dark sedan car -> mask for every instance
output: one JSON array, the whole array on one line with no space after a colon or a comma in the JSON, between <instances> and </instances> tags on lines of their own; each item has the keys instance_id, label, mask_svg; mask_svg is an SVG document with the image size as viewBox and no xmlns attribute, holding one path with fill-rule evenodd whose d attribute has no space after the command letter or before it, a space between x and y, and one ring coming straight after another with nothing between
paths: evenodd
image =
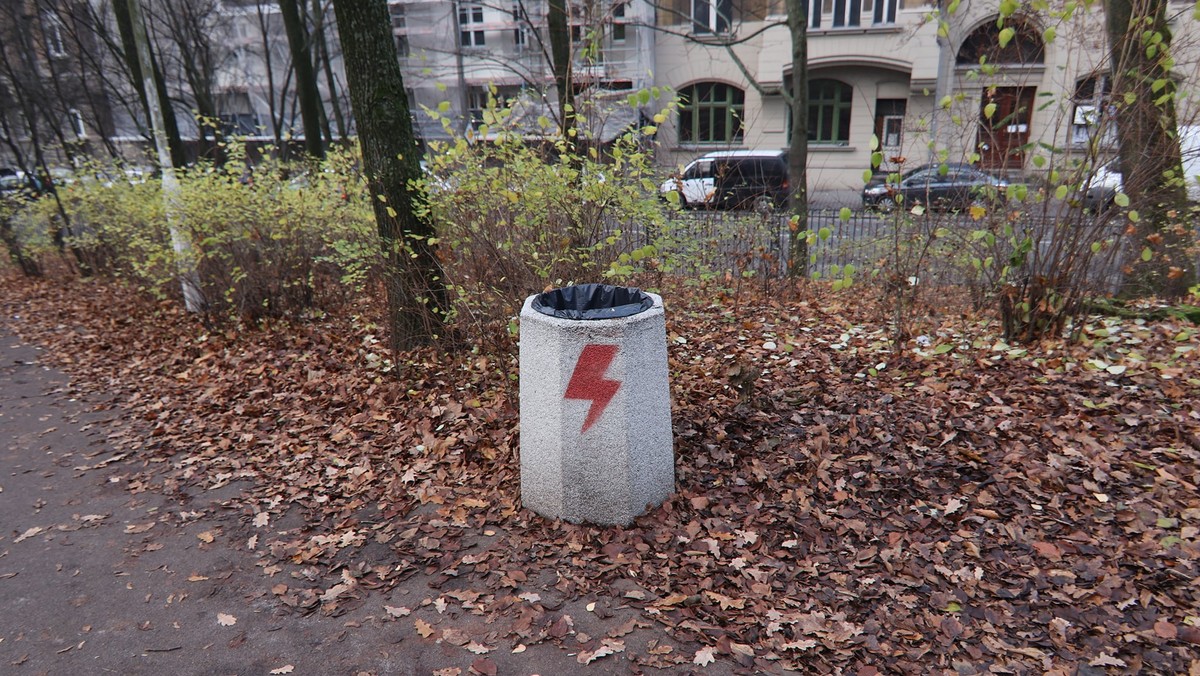
<instances>
[{"instance_id":1,"label":"dark sedan car","mask_svg":"<svg viewBox=\"0 0 1200 676\"><path fill-rule=\"evenodd\" d=\"M986 202L991 196L1004 191L1007 187L1006 181L966 164L958 163L921 165L903 172L896 183L887 183L887 177L873 179L863 188L862 199L864 208L892 211L899 204L908 209L917 204L939 209L966 209L972 205Z\"/></svg>"}]
</instances>

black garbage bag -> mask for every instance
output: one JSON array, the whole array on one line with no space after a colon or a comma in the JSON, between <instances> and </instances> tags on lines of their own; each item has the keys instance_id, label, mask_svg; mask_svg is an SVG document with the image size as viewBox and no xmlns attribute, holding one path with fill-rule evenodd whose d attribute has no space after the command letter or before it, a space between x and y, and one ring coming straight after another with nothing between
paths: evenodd
<instances>
[{"instance_id":1,"label":"black garbage bag","mask_svg":"<svg viewBox=\"0 0 1200 676\"><path fill-rule=\"evenodd\" d=\"M637 288L615 286L604 284L589 283L556 289L536 295L530 307L539 313L559 318L577 320L594 320L626 317L638 314L653 307L653 299L644 292Z\"/></svg>"}]
</instances>

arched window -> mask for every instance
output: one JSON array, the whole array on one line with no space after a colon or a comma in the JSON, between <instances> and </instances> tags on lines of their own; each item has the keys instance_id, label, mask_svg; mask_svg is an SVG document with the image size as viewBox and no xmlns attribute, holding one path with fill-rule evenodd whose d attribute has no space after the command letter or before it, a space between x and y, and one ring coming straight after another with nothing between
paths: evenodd
<instances>
[{"instance_id":1,"label":"arched window","mask_svg":"<svg viewBox=\"0 0 1200 676\"><path fill-rule=\"evenodd\" d=\"M959 49L956 60L958 65L978 65L983 60L990 64L1003 64L1012 65L1044 63L1044 44L1036 27L1027 20L1016 18L1007 21L1004 28L998 27L993 19L980 26L968 36ZM1015 32L1001 45L1002 32L1010 28Z\"/></svg>"},{"instance_id":2,"label":"arched window","mask_svg":"<svg viewBox=\"0 0 1200 676\"><path fill-rule=\"evenodd\" d=\"M811 144L848 145L853 91L851 86L838 80L828 79L817 79L809 81L808 122L808 139Z\"/></svg>"},{"instance_id":3,"label":"arched window","mask_svg":"<svg viewBox=\"0 0 1200 676\"><path fill-rule=\"evenodd\" d=\"M679 142L692 144L741 143L743 136L744 90L733 86L716 82L702 82L682 88L680 94L682 104L679 113Z\"/></svg>"}]
</instances>

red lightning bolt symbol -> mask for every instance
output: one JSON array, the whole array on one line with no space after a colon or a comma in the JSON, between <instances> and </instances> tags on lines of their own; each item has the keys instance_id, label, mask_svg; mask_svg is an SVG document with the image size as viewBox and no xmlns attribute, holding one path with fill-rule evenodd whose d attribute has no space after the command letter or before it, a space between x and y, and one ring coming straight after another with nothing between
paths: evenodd
<instances>
[{"instance_id":1,"label":"red lightning bolt symbol","mask_svg":"<svg viewBox=\"0 0 1200 676\"><path fill-rule=\"evenodd\" d=\"M592 404L581 428L581 433L586 432L599 418L620 387L622 382L603 378L617 352L619 346L611 345L590 344L585 346L579 357L575 368L564 395L565 399L591 400Z\"/></svg>"}]
</instances>

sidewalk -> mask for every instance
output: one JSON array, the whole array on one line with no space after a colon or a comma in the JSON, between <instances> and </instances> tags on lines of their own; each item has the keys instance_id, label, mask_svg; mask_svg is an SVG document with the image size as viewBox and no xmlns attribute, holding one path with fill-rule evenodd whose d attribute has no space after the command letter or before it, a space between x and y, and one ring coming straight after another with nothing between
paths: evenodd
<instances>
[{"instance_id":1,"label":"sidewalk","mask_svg":"<svg viewBox=\"0 0 1200 676\"><path fill-rule=\"evenodd\" d=\"M72 400L66 376L39 364L39 351L0 329L0 545L0 672L7 674L446 674L503 674L640 673L646 669L635 663L635 646L655 645L656 630L641 625L622 637L630 652L607 655L585 667L571 646L576 634L609 635L636 615L632 609L615 608L605 617L589 611L585 600L566 602L560 612L572 615L573 629L560 646L541 643L516 652L496 636L488 618L437 612L440 591L428 587L428 579L418 574L387 594L371 591L349 611L334 618L290 610L279 599L286 593L280 585L309 586L303 571L272 568L252 548L255 531L249 516L222 504L238 490L233 484L220 491L164 496L129 480L144 469L136 458L115 456L106 444L107 422L120 418L119 408ZM703 669L705 674L729 673L719 662ZM683 665L676 671L651 669L649 673L689 673Z\"/></svg>"}]
</instances>

